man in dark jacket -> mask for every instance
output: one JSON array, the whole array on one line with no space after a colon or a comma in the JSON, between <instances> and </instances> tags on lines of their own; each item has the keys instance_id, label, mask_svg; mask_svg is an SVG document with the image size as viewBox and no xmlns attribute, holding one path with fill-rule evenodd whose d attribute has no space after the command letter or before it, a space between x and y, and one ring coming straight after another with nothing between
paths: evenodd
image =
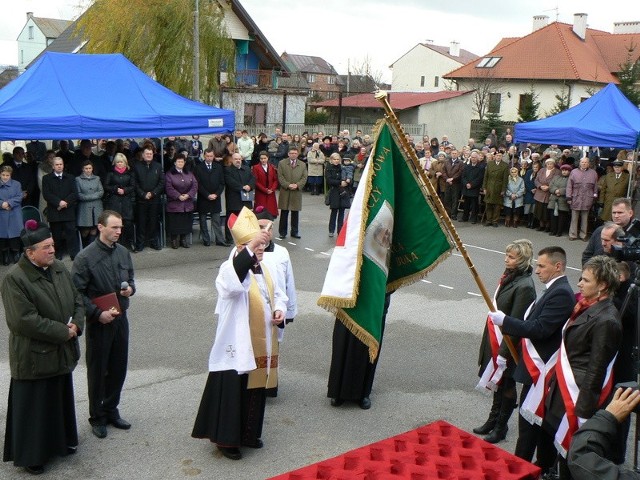
<instances>
[{"instance_id":1,"label":"man in dark jacket","mask_svg":"<svg viewBox=\"0 0 640 480\"><path fill-rule=\"evenodd\" d=\"M255 194L255 179L249 167L243 164L241 155L235 152L232 156L232 165L225 167L224 175L225 181L226 219L232 214L239 214L243 206L252 209L253 201L242 199L243 191L247 194L251 192ZM226 243L230 243L234 240L232 240L227 221L225 221L225 233Z\"/></svg>"},{"instance_id":2,"label":"man in dark jacket","mask_svg":"<svg viewBox=\"0 0 640 480\"><path fill-rule=\"evenodd\" d=\"M221 195L225 186L225 180L223 167L220 162L216 162L214 158L214 153L212 149L207 149L204 154L204 162L198 163L196 167L195 174L198 184L197 208L199 214L200 230L204 246L211 246L211 239L207 221L207 216L211 217L211 227L216 245L229 246L226 242L221 227L220 215L221 209Z\"/></svg>"},{"instance_id":3,"label":"man in dark jacket","mask_svg":"<svg viewBox=\"0 0 640 480\"><path fill-rule=\"evenodd\" d=\"M136 162L133 168L136 181L136 250L139 252L143 250L147 241L154 250L161 250L158 234L160 199L164 189L164 173L160 164L154 161L154 152L150 145L143 149L142 162Z\"/></svg>"},{"instance_id":4,"label":"man in dark jacket","mask_svg":"<svg viewBox=\"0 0 640 480\"><path fill-rule=\"evenodd\" d=\"M4 461L12 461L33 474L43 473L45 464L51 456L74 453L78 443L72 374L79 358L78 338L84 326L84 309L82 300L74 286L69 273L63 264L55 259L54 243L48 226L31 220L20 234L26 252L5 277L1 289L6 321L9 329L9 360L11 372L4 452Z\"/></svg>"},{"instance_id":5,"label":"man in dark jacket","mask_svg":"<svg viewBox=\"0 0 640 480\"><path fill-rule=\"evenodd\" d=\"M123 246L117 243L123 227L123 220L119 213L109 210L103 210L98 220L99 237L92 243L80 252L73 265L72 271L73 281L84 302L87 323L86 352L90 422L93 434L99 438L107 437L107 423L119 429L129 429L132 425L120 417L118 406L127 371L129 330L127 314L129 299L135 292L134 269L129 251ZM98 298L112 293L117 301L109 309L102 310L97 304L105 308Z\"/></svg>"},{"instance_id":6,"label":"man in dark jacket","mask_svg":"<svg viewBox=\"0 0 640 480\"><path fill-rule=\"evenodd\" d=\"M478 164L478 151L473 151L470 155L470 163L464 166L462 177L462 195L464 200L463 205L463 212L462 223L471 220L472 225L477 223L478 203L478 199L484 176L484 165Z\"/></svg>"},{"instance_id":7,"label":"man in dark jacket","mask_svg":"<svg viewBox=\"0 0 640 480\"><path fill-rule=\"evenodd\" d=\"M538 382L534 383L528 365L522 359L518 364L513 376L516 382L523 384L520 400L519 430L514 455L531 462L536 451L536 463L546 473L553 465L557 455L552 436L546 433L534 420L522 416L522 407L531 389L533 396L545 382L544 370L554 368L550 363L554 353L558 351L562 340L562 328L569 317L575 304L575 296L565 275L566 261L566 253L562 248L553 246L544 248L539 252L535 272L541 282L545 287L542 294L528 311L523 320L507 316L501 311L488 313L493 322L502 328L503 333L526 339L523 345L523 356L525 348L530 358L540 360L536 365L541 373ZM544 393L542 393L540 401L544 401Z\"/></svg>"},{"instance_id":8,"label":"man in dark jacket","mask_svg":"<svg viewBox=\"0 0 640 480\"><path fill-rule=\"evenodd\" d=\"M620 425L624 423L630 414L640 403L640 391L629 388L625 389L619 388L615 393L613 399L605 409L597 411L594 416L587 420L574 435L567 457L569 469L573 478L583 480L640 480L640 474L615 464L611 459L615 455L617 432Z\"/></svg>"},{"instance_id":9,"label":"man in dark jacket","mask_svg":"<svg viewBox=\"0 0 640 480\"><path fill-rule=\"evenodd\" d=\"M77 204L77 189L75 179L72 175L64 172L64 161L57 156L53 161L53 172L42 177L42 191L43 197L47 204L46 211L46 216L49 222L53 238L57 248L56 257L62 259L62 246L65 240L67 252L73 261L79 250L78 234L76 228Z\"/></svg>"},{"instance_id":10,"label":"man in dark jacket","mask_svg":"<svg viewBox=\"0 0 640 480\"><path fill-rule=\"evenodd\" d=\"M451 158L446 161L443 173L446 184L444 195L444 204L452 220L457 220L458 204L460 198L462 183L461 185L461 180L464 164L459 158L459 153L455 148L451 152Z\"/></svg>"}]
</instances>

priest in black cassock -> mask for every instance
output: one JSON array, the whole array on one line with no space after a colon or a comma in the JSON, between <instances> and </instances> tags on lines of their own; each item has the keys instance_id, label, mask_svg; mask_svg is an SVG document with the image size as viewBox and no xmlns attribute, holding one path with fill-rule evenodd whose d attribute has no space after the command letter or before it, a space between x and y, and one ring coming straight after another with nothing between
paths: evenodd
<instances>
[{"instance_id":1,"label":"priest in black cassock","mask_svg":"<svg viewBox=\"0 0 640 480\"><path fill-rule=\"evenodd\" d=\"M237 248L236 254L221 265L216 282L218 297L216 311L219 315L215 339L209 358L209 373L192 433L194 438L208 438L225 457L235 460L242 458L240 447L260 448L264 445L261 439L265 405L265 389L277 386L278 347L277 326L284 321L287 297L275 280L276 272L270 273L265 265L261 263L265 247L269 242L269 232L261 231L256 216L244 206L237 217L232 214L229 220L230 231Z\"/></svg>"},{"instance_id":2,"label":"priest in black cassock","mask_svg":"<svg viewBox=\"0 0 640 480\"><path fill-rule=\"evenodd\" d=\"M78 340L84 325L84 308L82 299L73 284L70 273L60 261L56 260L54 244L48 226L29 219L20 236L25 248L24 254L4 278L1 288L6 320L9 330L9 356L11 375L7 413L3 461L12 461L32 474L41 474L50 457L75 453L78 443L72 374L80 355Z\"/></svg>"},{"instance_id":3,"label":"priest in black cassock","mask_svg":"<svg viewBox=\"0 0 640 480\"><path fill-rule=\"evenodd\" d=\"M348 329L340 320L336 318L334 326L332 342L332 352L327 395L331 400L331 406L338 407L346 401L352 401L358 403L361 408L366 410L371 407L370 396L380 352L373 363L369 362L369 348L353 334ZM383 315L381 320L380 349L382 342L386 320L386 316L390 303L391 292L385 295Z\"/></svg>"}]
</instances>

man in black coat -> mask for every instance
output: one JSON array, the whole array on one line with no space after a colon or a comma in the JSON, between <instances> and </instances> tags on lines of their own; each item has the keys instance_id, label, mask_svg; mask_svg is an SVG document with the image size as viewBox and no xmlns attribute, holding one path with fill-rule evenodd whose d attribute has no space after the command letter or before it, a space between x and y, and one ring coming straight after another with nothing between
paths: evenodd
<instances>
[{"instance_id":1,"label":"man in black coat","mask_svg":"<svg viewBox=\"0 0 640 480\"><path fill-rule=\"evenodd\" d=\"M204 154L204 162L198 163L195 170L195 174L198 184L197 208L199 214L200 230L204 246L211 246L211 240L207 220L208 214L211 218L211 225L216 245L228 246L221 228L220 216L221 208L221 195L225 186L225 177L223 167L220 162L214 160L214 153L213 149L207 149Z\"/></svg>"},{"instance_id":2,"label":"man in black coat","mask_svg":"<svg viewBox=\"0 0 640 480\"><path fill-rule=\"evenodd\" d=\"M161 196L164 190L164 173L161 165L154 161L154 152L152 146L145 146L142 155L142 161L135 163L133 168L136 181L136 250L139 252L143 250L147 241L153 249L160 250L161 248L158 236L159 213Z\"/></svg>"},{"instance_id":3,"label":"man in black coat","mask_svg":"<svg viewBox=\"0 0 640 480\"><path fill-rule=\"evenodd\" d=\"M42 189L43 197L47 204L46 211L46 216L49 222L52 235L56 248L56 258L61 259L63 255L62 250L63 241L66 241L67 252L73 261L79 250L78 239L78 234L76 230L77 200L77 189L75 179L72 175L64 172L64 161L56 156L53 161L53 171L42 178Z\"/></svg>"},{"instance_id":4,"label":"man in black coat","mask_svg":"<svg viewBox=\"0 0 640 480\"><path fill-rule=\"evenodd\" d=\"M9 165L13 170L12 175L12 179L20 182L21 188L23 193L22 206L28 205L38 207L39 203L39 194L37 180L37 170L34 164L25 162L25 150L21 147L15 147L13 150L13 159L4 162L2 166Z\"/></svg>"},{"instance_id":5,"label":"man in black coat","mask_svg":"<svg viewBox=\"0 0 640 480\"><path fill-rule=\"evenodd\" d=\"M478 200L484 177L484 166L478 163L479 158L477 150L470 153L470 163L465 165L462 174L462 195L464 200L463 205L463 212L462 223L471 220L472 224L477 224Z\"/></svg>"},{"instance_id":6,"label":"man in black coat","mask_svg":"<svg viewBox=\"0 0 640 480\"><path fill-rule=\"evenodd\" d=\"M224 172L225 184L226 216L227 220L233 212L238 215L244 206L252 210L252 201L242 199L242 192L255 192L255 179L249 167L242 162L242 156L238 153L232 154L232 164L226 167ZM227 221L225 221L225 235L227 243L231 243L232 240Z\"/></svg>"},{"instance_id":7,"label":"man in black coat","mask_svg":"<svg viewBox=\"0 0 640 480\"><path fill-rule=\"evenodd\" d=\"M530 340L530 345L535 351L528 349L523 341L523 357L526 351L536 353L545 365L560 347L562 336L562 329L571 314L575 304L575 296L565 275L566 261L566 253L561 247L552 246L544 248L539 252L535 273L544 285L543 293L525 315L525 320L513 318L500 311L488 313L493 322L502 328L503 333ZM553 437L543 430L539 425L531 423L520 414L519 419L519 434L514 454L519 457L531 462L536 449L536 463L546 473L554 464L557 454L553 441ZM521 357L514 373L514 379L523 385L520 401L520 408L529 392L534 387L531 375L525 363ZM540 381L544 381L544 375L540 375Z\"/></svg>"}]
</instances>

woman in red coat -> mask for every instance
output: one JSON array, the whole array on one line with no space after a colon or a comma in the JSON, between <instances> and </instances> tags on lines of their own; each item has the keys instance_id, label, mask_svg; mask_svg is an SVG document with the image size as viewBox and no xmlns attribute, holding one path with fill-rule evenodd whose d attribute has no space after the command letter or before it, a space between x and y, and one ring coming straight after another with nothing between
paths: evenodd
<instances>
[{"instance_id":1,"label":"woman in red coat","mask_svg":"<svg viewBox=\"0 0 640 480\"><path fill-rule=\"evenodd\" d=\"M273 165L269 161L269 156L267 152L261 151L259 157L259 164L252 166L252 173L256 179L254 207L262 206L274 217L278 217L278 209L276 195L276 190L278 186L278 176L277 171Z\"/></svg>"}]
</instances>

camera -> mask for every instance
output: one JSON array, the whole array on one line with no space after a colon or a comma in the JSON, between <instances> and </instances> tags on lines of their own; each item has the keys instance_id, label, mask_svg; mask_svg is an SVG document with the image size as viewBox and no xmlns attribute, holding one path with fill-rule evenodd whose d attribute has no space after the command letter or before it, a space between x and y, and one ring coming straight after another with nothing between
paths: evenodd
<instances>
[{"instance_id":1,"label":"camera","mask_svg":"<svg viewBox=\"0 0 640 480\"><path fill-rule=\"evenodd\" d=\"M612 257L617 261L632 261L636 262L640 261L640 221L634 218L626 229L626 233L624 237L618 237L618 241L623 242L622 246L613 245L611 253Z\"/></svg>"}]
</instances>

